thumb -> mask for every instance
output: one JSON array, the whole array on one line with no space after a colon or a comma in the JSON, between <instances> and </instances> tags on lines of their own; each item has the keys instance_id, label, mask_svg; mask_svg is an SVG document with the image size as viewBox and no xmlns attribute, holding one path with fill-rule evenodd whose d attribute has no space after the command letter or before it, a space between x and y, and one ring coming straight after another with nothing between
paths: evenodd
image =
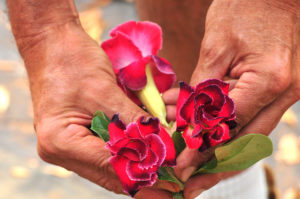
<instances>
[{"instance_id":1,"label":"thumb","mask_svg":"<svg viewBox=\"0 0 300 199\"><path fill-rule=\"evenodd\" d=\"M100 110L104 112L109 118L112 118L114 114L118 113L121 120L126 124L128 124L132 122L137 121L139 117L143 116L146 118L151 117L150 115L137 105L124 93L120 87L113 83L110 83L106 85L101 85L101 91L99 88L99 93L96 97L97 100L93 99L89 100L89 104L87 104L87 108L90 113L93 114L98 110Z\"/></svg>"},{"instance_id":2,"label":"thumb","mask_svg":"<svg viewBox=\"0 0 300 199\"><path fill-rule=\"evenodd\" d=\"M234 57L235 51L232 45L225 39L221 41L216 41L214 35L211 36L205 35L201 45L200 53L198 62L196 67L192 75L190 84L193 86L206 79L213 78L220 79L222 80L228 71Z\"/></svg>"}]
</instances>

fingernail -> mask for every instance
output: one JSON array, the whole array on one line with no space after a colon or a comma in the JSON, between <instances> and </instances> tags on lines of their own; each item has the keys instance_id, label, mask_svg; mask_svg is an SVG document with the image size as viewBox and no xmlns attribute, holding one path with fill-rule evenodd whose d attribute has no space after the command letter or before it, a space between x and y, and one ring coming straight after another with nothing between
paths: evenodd
<instances>
[{"instance_id":1,"label":"fingernail","mask_svg":"<svg viewBox=\"0 0 300 199\"><path fill-rule=\"evenodd\" d=\"M195 170L197 168L193 167L188 167L184 169L181 176L181 180L184 182L186 182L189 177L190 177Z\"/></svg>"},{"instance_id":2,"label":"fingernail","mask_svg":"<svg viewBox=\"0 0 300 199\"><path fill-rule=\"evenodd\" d=\"M196 198L198 196L204 191L206 190L203 189L199 189L201 190L196 190L192 191L189 198L192 199Z\"/></svg>"}]
</instances>

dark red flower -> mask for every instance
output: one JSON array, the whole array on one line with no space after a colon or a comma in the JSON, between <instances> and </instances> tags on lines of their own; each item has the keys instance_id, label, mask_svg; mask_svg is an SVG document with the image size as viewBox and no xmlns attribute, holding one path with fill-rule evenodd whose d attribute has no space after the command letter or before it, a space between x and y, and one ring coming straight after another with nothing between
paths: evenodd
<instances>
[{"instance_id":1,"label":"dark red flower","mask_svg":"<svg viewBox=\"0 0 300 199\"><path fill-rule=\"evenodd\" d=\"M175 154L176 156L174 145L172 139L168 133L161 127L157 118L151 118L145 121L143 116L136 122L131 123L126 127L119 118L118 115L114 115L109 125L109 131L110 139L107 143L107 147L111 151L112 157L110 158L110 162L119 178L123 186L125 192L129 193L132 197L140 188L153 185L156 181L158 177L156 173L161 166L175 166Z\"/></svg>"},{"instance_id":2,"label":"dark red flower","mask_svg":"<svg viewBox=\"0 0 300 199\"><path fill-rule=\"evenodd\" d=\"M169 63L165 60L157 56L158 51L162 48L162 30L157 24L149 22L141 22L129 21L114 28L110 33L111 38L102 43L102 47L108 56L112 64L118 79L123 89L130 89L126 93L143 89L147 83L147 79L145 71L145 68L148 63L151 68L152 73L156 86L160 92L163 92L171 87L175 81L176 77Z\"/></svg>"},{"instance_id":3,"label":"dark red flower","mask_svg":"<svg viewBox=\"0 0 300 199\"><path fill-rule=\"evenodd\" d=\"M215 146L229 139L230 139L229 132L229 123L234 122L235 117L233 100L228 97L229 88L229 84L216 79L210 79L200 83L196 87L192 87L183 82L180 82L180 92L177 104L177 113L176 117L177 127L177 131L183 131L183 136L189 148L205 148L211 146Z\"/></svg>"}]
</instances>

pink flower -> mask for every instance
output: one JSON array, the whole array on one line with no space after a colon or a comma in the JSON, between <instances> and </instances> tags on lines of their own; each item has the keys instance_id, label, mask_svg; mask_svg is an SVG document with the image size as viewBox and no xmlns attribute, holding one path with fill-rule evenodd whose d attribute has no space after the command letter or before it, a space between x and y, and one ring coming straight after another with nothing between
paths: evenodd
<instances>
[{"instance_id":1,"label":"pink flower","mask_svg":"<svg viewBox=\"0 0 300 199\"><path fill-rule=\"evenodd\" d=\"M197 148L204 149L211 146L215 146L230 139L229 132L229 127L232 128L235 123L234 102L228 97L229 88L229 84L216 79L210 79L200 83L194 88L181 81L180 84L180 92L177 104L177 113L176 117L177 127L177 131L184 131L183 136L189 148Z\"/></svg>"},{"instance_id":2,"label":"pink flower","mask_svg":"<svg viewBox=\"0 0 300 199\"><path fill-rule=\"evenodd\" d=\"M158 51L162 48L162 30L157 24L149 22L141 22L129 21L114 28L110 33L111 39L105 41L101 45L111 61L119 82L126 93L143 89L147 83L147 79L145 71L145 68L148 63L151 68L152 74L157 88L159 92L163 92L171 87L175 81L176 77L169 63L165 60L157 56Z\"/></svg>"},{"instance_id":3,"label":"pink flower","mask_svg":"<svg viewBox=\"0 0 300 199\"><path fill-rule=\"evenodd\" d=\"M114 115L109 125L109 131L110 139L107 143L107 147L111 151L112 157L110 158L110 162L119 178L123 186L125 192L129 193L132 197L140 189L146 186L150 186L154 184L158 177L156 173L161 166L173 166L176 164L175 159L175 154L176 156L174 145L172 139L168 133L161 127L157 118L151 118L145 121L143 116L136 122L131 123L126 127L119 118L118 115Z\"/></svg>"}]
</instances>

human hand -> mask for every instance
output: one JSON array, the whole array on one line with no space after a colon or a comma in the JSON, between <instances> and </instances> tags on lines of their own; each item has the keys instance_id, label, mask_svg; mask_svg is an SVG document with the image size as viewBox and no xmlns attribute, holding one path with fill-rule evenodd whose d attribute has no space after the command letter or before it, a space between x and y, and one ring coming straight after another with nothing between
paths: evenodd
<instances>
[{"instance_id":1,"label":"human hand","mask_svg":"<svg viewBox=\"0 0 300 199\"><path fill-rule=\"evenodd\" d=\"M216 0L212 4L208 12L206 20L206 32L202 43L198 65L192 77L191 84L195 85L206 78L216 78L224 80L230 83L230 96L235 103L238 127L231 134L235 135L239 132L239 136L249 133L259 133L267 135L275 128L285 110L300 99L300 40L299 1L270 1L266 0L234 1ZM187 181L184 192L186 198L192 198L214 185L221 180L231 175L231 173L223 173L211 175L204 175L193 177L187 180L194 170L210 156L211 150L201 154L196 150L185 149L177 159L178 163L176 173L182 180ZM164 98L168 105L169 118L176 117L169 112L174 110L171 105L173 97L179 94L174 90L165 93Z\"/></svg>"},{"instance_id":2,"label":"human hand","mask_svg":"<svg viewBox=\"0 0 300 199\"><path fill-rule=\"evenodd\" d=\"M68 9L64 9L63 17L59 19L59 12L52 16L53 12L39 16L34 22L24 21L22 27L18 27L20 21L15 15L20 12L15 8L19 5L8 1L13 29L19 49L24 59L29 78L34 110L34 121L38 144L37 149L41 158L47 162L61 166L103 187L116 193L123 193L123 189L119 180L109 162L110 152L105 147L105 142L93 135L88 128L94 112L100 109L111 118L113 114L120 113L120 118L127 124L144 115L148 117L147 113L134 104L117 85L112 68L105 54L98 45L82 30L76 13L68 15ZM177 187L173 187L173 183L159 182L153 187L144 189L137 193L136 198L148 198L156 197L171 198L171 194L161 189L176 191ZM54 3L58 2L60 6L64 5L57 1L46 1ZM26 25L27 30L19 29ZM34 23L34 28L27 26ZM45 6L51 9L52 4ZM33 4L38 2L32 0ZM22 0L18 3L22 4Z\"/></svg>"}]
</instances>

